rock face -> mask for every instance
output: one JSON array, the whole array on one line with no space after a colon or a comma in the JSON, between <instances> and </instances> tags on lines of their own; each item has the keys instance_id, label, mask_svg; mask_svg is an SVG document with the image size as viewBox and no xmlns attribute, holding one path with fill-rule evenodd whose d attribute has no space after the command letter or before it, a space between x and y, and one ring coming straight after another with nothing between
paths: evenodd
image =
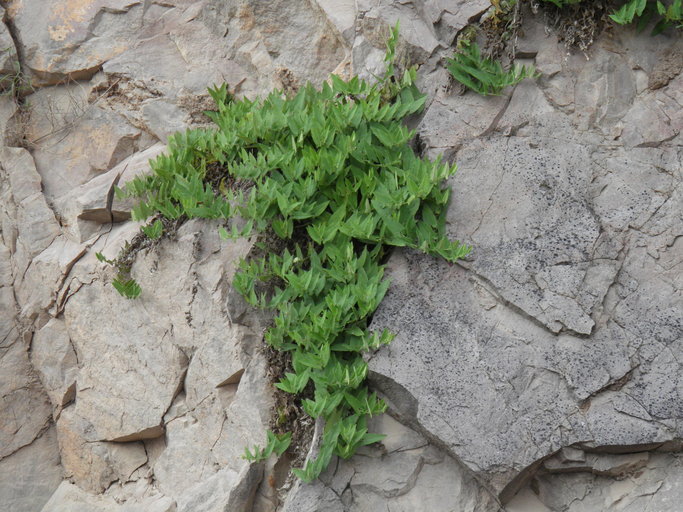
<instances>
[{"instance_id":1,"label":"rock face","mask_svg":"<svg viewBox=\"0 0 683 512\"><path fill-rule=\"evenodd\" d=\"M683 297L678 266L682 252L681 182L680 105L670 100L674 90L643 91L637 96L639 66L647 70L647 63L612 51L613 41L594 45L595 58L588 63L567 59L548 82L519 84L499 121L494 111L474 129L483 133L491 121L502 134L479 138L450 126L462 123L472 130L458 98L438 94L422 121L427 148L457 147L458 174L451 183L455 192L449 214L449 234L475 246L471 258L454 267L416 254L400 251L389 264L394 284L375 317L376 328L391 327L399 334L396 341L371 359L375 380L406 419L440 441L506 500L515 492L526 469L565 446L637 451L681 440L679 421L683 406L683 389L675 377L680 371L676 356L683 336ZM644 128L631 117L659 94L658 110L668 121L660 128L648 122ZM575 91L572 112L563 112L553 108L555 87ZM546 62L559 51L553 41L536 41L538 62ZM620 46L633 46L634 34L624 33ZM470 115L483 110L480 103Z\"/></svg>"},{"instance_id":2,"label":"rock face","mask_svg":"<svg viewBox=\"0 0 683 512\"><path fill-rule=\"evenodd\" d=\"M397 511L614 511L674 510L681 499L683 390L680 362L683 358L683 173L683 63L680 39L669 33L652 38L621 27L597 38L586 55L568 51L539 16L526 11L518 53L532 59L541 75L496 98L454 93L444 63L459 32L490 9L490 1L202 0L85 0L62 2L9 0L0 9L0 333L0 503L15 512ZM290 461L251 464L240 457L245 447L263 443L274 403L261 338L267 319L246 307L230 284L239 260L251 249L250 241L221 241L215 222L186 222L158 244L135 245L139 224L130 221L131 201L116 197L113 189L144 173L174 131L209 125L203 111L213 108L205 88L227 81L233 93L254 98L276 87L290 92L309 80L318 85L331 73L368 77L382 71L387 32L398 20L402 30L397 52L401 64L419 64L419 85L429 96L424 114L413 121L423 153L458 161L448 219L448 234L475 247L469 258L453 266L410 251L397 250L387 264L392 285L372 324L398 333L394 342L369 358L372 383L386 398L392 414L374 419L374 430L388 434L382 445L368 447L350 461L335 460L317 483L277 489ZM114 270L96 260L97 251L112 259L129 243L136 254L132 272L144 290L135 302L120 297L110 285Z\"/></svg>"}]
</instances>

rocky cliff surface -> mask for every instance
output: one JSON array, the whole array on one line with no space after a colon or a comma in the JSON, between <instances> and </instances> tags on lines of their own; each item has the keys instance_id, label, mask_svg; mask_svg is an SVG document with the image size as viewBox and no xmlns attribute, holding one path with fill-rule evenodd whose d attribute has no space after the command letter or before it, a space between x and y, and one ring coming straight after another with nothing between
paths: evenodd
<instances>
[{"instance_id":1,"label":"rocky cliff surface","mask_svg":"<svg viewBox=\"0 0 683 512\"><path fill-rule=\"evenodd\" d=\"M242 0L84 0L61 2L10 0L0 8L0 64L5 92L0 100L0 509L16 512L413 511L669 511L683 500L681 444L683 437L683 169L683 46L676 35L647 36L627 27L604 30L586 52L569 51L542 16L525 15L518 53L534 62L542 77L519 84L509 95L488 98L455 92L442 63L460 30L486 13L490 1ZM395 251L388 264L392 285L372 324L399 333L394 342L370 357L372 384L388 401L390 414L376 419L375 428L389 437L348 461L336 461L314 485L295 484L278 492L288 463L251 464L240 458L245 446L263 443L274 403L261 338L266 319L246 307L230 286L238 260L249 252L250 241L222 241L212 223L193 221L178 227L172 238L138 252L132 273L144 288L138 301L126 301L110 285L112 271L95 258L96 251L113 258L138 232L138 224L126 220L132 204L111 197L111 189L148 170L147 160L162 152L168 134L209 121L201 113L211 106L205 87L226 81L237 94L255 97L276 87L291 91L309 80L319 85L329 73L370 75L382 69L386 28L401 20L401 53L419 68L421 87L430 95L424 114L415 121L424 154L457 160L448 234L475 246L470 258L453 266L410 251Z\"/></svg>"}]
</instances>

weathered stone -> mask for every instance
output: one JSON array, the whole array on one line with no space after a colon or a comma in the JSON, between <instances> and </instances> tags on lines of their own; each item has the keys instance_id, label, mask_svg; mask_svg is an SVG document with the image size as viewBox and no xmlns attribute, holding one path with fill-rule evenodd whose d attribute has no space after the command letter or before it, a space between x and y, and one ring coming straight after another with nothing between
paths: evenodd
<instances>
[{"instance_id":1,"label":"weathered stone","mask_svg":"<svg viewBox=\"0 0 683 512\"><path fill-rule=\"evenodd\" d=\"M643 510L674 511L681 499L680 475L683 470L679 454L652 454L645 466L627 479L619 479L587 473L543 475L536 478L533 487L536 492L527 489L508 504L508 510L513 511L526 512L530 510L561 510L569 512L591 512L597 510L608 510L618 512L634 512ZM527 503L534 502L538 509L520 508L521 500L526 500Z\"/></svg>"},{"instance_id":2,"label":"weathered stone","mask_svg":"<svg viewBox=\"0 0 683 512\"><path fill-rule=\"evenodd\" d=\"M92 422L99 440L126 441L156 437L163 434L162 418L181 385L188 359L179 348L167 340L171 326L154 320L163 317L150 314L144 307L144 299L133 303L128 303L111 287L99 282L81 288L70 298L64 311L69 335L76 349L81 367L78 378L76 410L78 414ZM119 310L119 316L109 316L109 312ZM140 365L147 368L145 372L137 372Z\"/></svg>"},{"instance_id":3,"label":"weathered stone","mask_svg":"<svg viewBox=\"0 0 683 512\"><path fill-rule=\"evenodd\" d=\"M11 240L6 240L6 244L13 253L20 252L19 271L23 272L31 259L51 244L59 232L58 224L42 193L41 179L30 153L22 148L5 148L0 149L1 186L3 191L3 203L9 208L12 202L16 235ZM7 229L3 225L3 232Z\"/></svg>"},{"instance_id":4,"label":"weathered stone","mask_svg":"<svg viewBox=\"0 0 683 512\"><path fill-rule=\"evenodd\" d=\"M639 102L630 109L623 119L623 132L622 137L624 144L633 147L658 147L664 142L670 141L680 133L681 127L674 124L665 107L663 108L662 102L656 98L657 94L653 94L651 97Z\"/></svg>"},{"instance_id":5,"label":"weathered stone","mask_svg":"<svg viewBox=\"0 0 683 512\"><path fill-rule=\"evenodd\" d=\"M12 147L17 146L23 134L17 133L23 129L17 126L17 121L19 110L18 106L14 98L8 95L0 96L0 144Z\"/></svg>"},{"instance_id":6,"label":"weathered stone","mask_svg":"<svg viewBox=\"0 0 683 512\"><path fill-rule=\"evenodd\" d=\"M552 79L518 85L508 105L485 101L473 105L437 94L420 126L428 155L455 148L460 171L451 182L456 193L448 214L449 234L475 246L474 253L456 268L410 252L396 253L389 264L393 287L375 316L374 325L399 331L397 339L370 360L373 378L398 413L422 427L507 499L536 462L577 441L587 446L649 446L681 437L677 422L683 401L678 380L663 376L679 374L676 357L683 331L677 311L683 308L683 299L674 268L682 250L676 243L683 221L671 208L680 198L680 153L673 142L678 130L672 122L666 135L632 139L657 125L635 122L653 94L635 86L629 61L600 46L578 77L575 58L561 59ZM676 114L668 88L656 92L669 98L659 103L671 116ZM563 99L553 96L557 87L577 92ZM576 110L557 111L562 104L575 104ZM469 138L483 132L490 136L474 142ZM623 143L613 141L623 128ZM667 258L667 265L660 265L655 258Z\"/></svg>"},{"instance_id":7,"label":"weathered stone","mask_svg":"<svg viewBox=\"0 0 683 512\"><path fill-rule=\"evenodd\" d=\"M263 472L263 464L245 464L242 470L238 473L229 468L224 468L205 481L190 489L178 501L178 512L222 512L228 510L238 512L245 512L250 511L256 489L261 480Z\"/></svg>"},{"instance_id":8,"label":"weathered stone","mask_svg":"<svg viewBox=\"0 0 683 512\"><path fill-rule=\"evenodd\" d=\"M121 504L111 498L103 496L94 496L82 490L77 486L65 481L58 488L40 512L176 512L176 504L168 498L161 496L149 498L144 500Z\"/></svg>"},{"instance_id":9,"label":"weathered stone","mask_svg":"<svg viewBox=\"0 0 683 512\"><path fill-rule=\"evenodd\" d=\"M68 407L62 412L57 422L57 431L62 464L64 468L65 476L72 479L79 487L93 493L101 493L114 481L126 482L137 468L146 463L147 458L144 446L141 442L127 443L117 443L99 442L97 432L91 423L84 419L76 412L74 407Z\"/></svg>"},{"instance_id":10,"label":"weathered stone","mask_svg":"<svg viewBox=\"0 0 683 512\"><path fill-rule=\"evenodd\" d=\"M0 381L0 434L0 460L14 453L21 448L30 444L48 427L51 416L49 402L30 364L26 345L21 338L11 335L9 339L3 339L0 348L0 373L3 377Z\"/></svg>"},{"instance_id":11,"label":"weathered stone","mask_svg":"<svg viewBox=\"0 0 683 512\"><path fill-rule=\"evenodd\" d=\"M189 115L181 110L177 105L161 100L153 100L145 103L142 108L142 114L145 125L159 140L166 142L169 136L176 132L185 131L188 127L188 119Z\"/></svg>"},{"instance_id":12,"label":"weathered stone","mask_svg":"<svg viewBox=\"0 0 683 512\"><path fill-rule=\"evenodd\" d=\"M264 93L279 83L277 76L281 69L286 69L303 82L308 79L318 84L344 60L346 51L341 37L320 9L312 8L307 1L272 2L267 3L247 1L231 4L210 0L200 4L173 7L163 16L149 19L141 33L142 39L134 48L108 61L103 68L107 75L137 80L137 90L155 91L172 101L182 92L198 95L205 94L207 86L224 82L249 94ZM206 53L207 44L213 48L212 52ZM152 127L158 126L152 118Z\"/></svg>"},{"instance_id":13,"label":"weathered stone","mask_svg":"<svg viewBox=\"0 0 683 512\"><path fill-rule=\"evenodd\" d=\"M353 458L347 461L340 459L332 462L327 471L322 474L319 480L311 484L295 483L281 508L283 512L327 510L357 512L387 509L407 512L417 510L448 511L457 503L457 510L472 512L493 512L500 510L492 496L471 477L464 468L417 433L386 415L370 420L370 430L387 435L380 446L365 447Z\"/></svg>"},{"instance_id":14,"label":"weathered stone","mask_svg":"<svg viewBox=\"0 0 683 512\"><path fill-rule=\"evenodd\" d=\"M282 512L317 512L323 510L327 512L344 512L344 506L339 496L330 488L317 481L307 485L297 481L288 493L287 500L279 510Z\"/></svg>"},{"instance_id":15,"label":"weathered stone","mask_svg":"<svg viewBox=\"0 0 683 512\"><path fill-rule=\"evenodd\" d=\"M355 25L357 13L356 2L353 0L316 0L316 2L324 12L326 16L348 43L352 44L355 33Z\"/></svg>"},{"instance_id":16,"label":"weathered stone","mask_svg":"<svg viewBox=\"0 0 683 512\"><path fill-rule=\"evenodd\" d=\"M211 448L220 437L225 419L225 412L216 396L210 396L190 410L186 407L184 394L180 394L165 419L166 439L166 446L156 461L153 468L158 488L165 494L172 497L179 498L186 494L190 488L203 482L215 474L221 468Z\"/></svg>"},{"instance_id":17,"label":"weathered stone","mask_svg":"<svg viewBox=\"0 0 683 512\"><path fill-rule=\"evenodd\" d=\"M580 457L584 460L567 460L557 456L546 460L543 465L543 469L552 473L575 472L592 472L599 475L606 476L613 476L623 478L628 475L632 474L647 464L649 457L648 452L639 452L641 453L612 455L600 454L590 454Z\"/></svg>"},{"instance_id":18,"label":"weathered stone","mask_svg":"<svg viewBox=\"0 0 683 512\"><path fill-rule=\"evenodd\" d=\"M5 10L0 6L0 75L2 75L2 79L0 79L0 86L4 88L11 88L12 84L10 83L17 71L18 61L15 45L7 26L3 23L5 16ZM9 82L7 76L9 74Z\"/></svg>"},{"instance_id":19,"label":"weathered stone","mask_svg":"<svg viewBox=\"0 0 683 512\"><path fill-rule=\"evenodd\" d=\"M493 450L510 449L510 424L535 433L527 446L536 451L544 438L552 451L572 440L585 440L587 426L594 444L645 444L679 436L674 423L639 425L619 415L629 406L620 405L630 394L647 392L647 403L672 420L679 414L680 395L669 382L653 376L677 372L674 360L660 357L657 372L631 370L640 338L653 343L652 330L666 332L667 344L680 337L680 326L672 318L669 304L680 304L680 293L666 284L657 299L643 287L654 279L670 282L669 272L648 262L635 247L645 242L631 239L625 250L621 231L632 225L651 224L653 215L665 216L659 223L662 240L670 244L682 220L669 214L671 201L676 201L679 178L670 149L657 152L666 163L663 171L647 164L652 155L630 151L628 161L624 150L590 150L591 139L558 142L542 138L539 128L523 127L520 135L539 141L527 146L524 138L468 144L458 155L460 170L454 182L456 193L449 215L451 233L476 246L474 256L462 264L474 275L429 262L423 257L403 255L392 276L400 293L380 308L378 325L398 329L400 339L410 340L410 355L395 342L370 364L378 373L398 375L396 364L411 369L399 379L384 383L391 398L400 403L405 392L419 402L418 421L425 427L426 407L436 412L427 429L445 442L475 470L500 471L501 461L483 461L483 443L472 461L466 447L479 439L491 447L492 437L462 428L467 421L456 412L460 406L471 419L474 410L499 410L502 390L511 387L510 419L493 430L507 434ZM622 330L623 320L611 325L605 316L610 314L615 282L630 282L631 303L644 296L647 300L619 308L638 318L643 338L633 329ZM422 365L431 376L436 371L432 354L439 353L442 365L444 351L453 353L454 366L444 365L444 379L455 379L444 387L437 384L442 378L425 380L416 368ZM639 382L626 384L630 391L593 402L587 414L577 409L586 398L630 379ZM449 279L462 280L457 292L418 292L409 285L417 279L425 283L420 290ZM521 393L535 382L552 382L553 398L541 384L531 401L535 405L525 413ZM656 318L639 312L652 299L667 313ZM529 350L536 336L547 339L538 346L542 353L540 366ZM556 377L551 372L559 372L571 393L561 398ZM417 339L428 340L429 348L416 358L415 350ZM477 302L486 311L504 308L487 322L488 312L474 313ZM557 117L545 120L550 126L571 132ZM626 175L603 173L602 169L615 169L623 162ZM434 342L452 336L462 348ZM588 345L570 331L601 341ZM482 417L473 423L479 431L491 421ZM564 333L557 337L535 327L539 323L551 331ZM486 402L482 390L490 386L492 402ZM415 326L419 318L428 318L432 325ZM399 309L385 317L394 299ZM426 303L441 305L438 312L425 307ZM672 390L663 396L659 390L663 384ZM545 397L551 400L552 409L543 405ZM649 356L635 356L643 365ZM491 254L499 254L500 260L489 260ZM515 362L519 348L525 355ZM577 419L585 414L585 428ZM562 162L573 162L564 171ZM523 346L511 340L521 337ZM452 427L465 436L453 435ZM641 319L650 318L650 328ZM395 370L386 370L390 360ZM509 461L522 460L515 454ZM629 173L640 176L631 181Z\"/></svg>"},{"instance_id":20,"label":"weathered stone","mask_svg":"<svg viewBox=\"0 0 683 512\"><path fill-rule=\"evenodd\" d=\"M93 105L86 105L81 112L60 116L54 123L54 129L46 125L45 117L39 116L35 122L36 116L31 116L32 121L28 129L28 136L33 146L32 153L36 163L36 168L42 177L45 195L49 200L54 201L69 193L76 187L109 170L139 149L138 140L141 134L140 130L130 125L125 118L117 113L105 111ZM71 92L77 85L59 92L51 91L54 96L76 94ZM46 90L33 94L43 96L42 101L49 102ZM62 97L61 102L68 101Z\"/></svg>"},{"instance_id":21,"label":"weathered stone","mask_svg":"<svg viewBox=\"0 0 683 512\"><path fill-rule=\"evenodd\" d=\"M119 199L114 193L114 187L124 188L128 182L141 175L150 172L149 165L149 160L153 159L163 152L167 147L162 144L156 144L151 147L127 158L110 170L73 189L58 201L59 208L62 213L62 229L72 238L81 242L88 240L96 234L109 229L112 221L116 223L130 219L130 212L138 200L129 198Z\"/></svg>"},{"instance_id":22,"label":"weathered stone","mask_svg":"<svg viewBox=\"0 0 683 512\"><path fill-rule=\"evenodd\" d=\"M15 294L21 309L21 314L26 318L36 318L39 326L48 321L49 317L47 310L59 309L56 305L62 285L76 262L85 254L86 248L62 235L53 240L49 246L33 259L24 273L15 283Z\"/></svg>"},{"instance_id":23,"label":"weathered stone","mask_svg":"<svg viewBox=\"0 0 683 512\"><path fill-rule=\"evenodd\" d=\"M34 334L31 347L31 362L39 377L51 401L54 408L58 410L69 402L75 399L76 385L76 379L78 371L78 361L69 337L67 329L63 319L52 319L40 330Z\"/></svg>"},{"instance_id":24,"label":"weathered stone","mask_svg":"<svg viewBox=\"0 0 683 512\"><path fill-rule=\"evenodd\" d=\"M649 74L648 83L648 87L652 90L659 89L667 85L683 71L683 43L680 39L676 39L663 54L661 58L656 60Z\"/></svg>"},{"instance_id":25,"label":"weathered stone","mask_svg":"<svg viewBox=\"0 0 683 512\"><path fill-rule=\"evenodd\" d=\"M0 460L0 500L7 511L18 512L34 512L41 509L61 482L62 478L62 471L57 441L54 427L50 427L39 437L30 444L20 449L9 456Z\"/></svg>"},{"instance_id":26,"label":"weathered stone","mask_svg":"<svg viewBox=\"0 0 683 512\"><path fill-rule=\"evenodd\" d=\"M20 110L9 96L0 97L0 132L7 146L27 145L36 157L19 148L0 153L0 392L0 448L10 450L0 464L3 476L12 467L44 484L29 491L24 480L0 481L0 503L34 512L56 484L59 466L36 463L39 450L56 456L50 411L56 419L64 471L79 487L64 482L44 511L144 512L253 510L273 512L287 460L269 461L268 472L241 459L244 447L263 443L272 404L264 362L257 349L266 320L245 307L230 286L237 259L250 249L249 241L220 242L213 223L189 222L173 237L138 253L132 271L144 290L137 302L121 299L110 287L113 271L95 259L96 250L113 259L139 226L125 222L133 202L108 198L120 171L119 186L148 168L146 161L164 147L139 152L176 130L207 123L201 112L213 108L205 87L227 81L231 91L253 97L278 86L290 93L309 79L318 84L331 72L381 73L388 29L400 19L399 62L419 64L418 86L429 94L425 116L414 119L425 155L443 154L459 164L448 232L475 246L475 252L457 267L400 250L388 264L394 284L374 323L401 331L395 342L370 361L373 379L389 399L391 409L416 432L385 416L372 429L389 434L382 445L366 447L351 461L335 461L314 485L294 484L283 510L431 510L496 511L500 508L486 487L506 501L528 478L536 479L509 503L509 510L576 511L674 509L678 502L678 457L640 450L680 449L682 301L681 141L683 92L678 43L669 35L646 38L629 29L614 28L585 54L571 52L546 29L544 17L525 14L517 54L532 59L543 77L523 82L498 99L454 94L444 62L460 29L492 7L489 1L282 1L90 0L45 6L37 0L12 0L6 14L34 86L67 82L32 93ZM0 24L0 40L14 45L5 25ZM12 49L0 57L7 73Z\"/></svg>"},{"instance_id":27,"label":"weathered stone","mask_svg":"<svg viewBox=\"0 0 683 512\"><path fill-rule=\"evenodd\" d=\"M31 71L36 85L54 84L69 79L73 80L86 79L93 75L103 63L128 49L142 22L143 10L142 2L133 0L91 0L46 5L40 1L13 0L6 3L7 15L18 31L27 69Z\"/></svg>"}]
</instances>

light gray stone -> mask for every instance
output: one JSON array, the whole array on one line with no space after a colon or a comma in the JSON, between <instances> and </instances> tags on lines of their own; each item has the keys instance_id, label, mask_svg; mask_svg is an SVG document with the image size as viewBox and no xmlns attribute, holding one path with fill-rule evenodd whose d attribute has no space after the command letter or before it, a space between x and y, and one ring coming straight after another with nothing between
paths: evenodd
<instances>
[{"instance_id":1,"label":"light gray stone","mask_svg":"<svg viewBox=\"0 0 683 512\"><path fill-rule=\"evenodd\" d=\"M148 461L144 446L141 442L116 443L100 442L94 427L90 422L82 417L73 406L63 410L56 424L62 463L65 475L83 489L92 493L101 493L109 487L112 482L117 481L124 482L128 481L136 470Z\"/></svg>"},{"instance_id":2,"label":"light gray stone","mask_svg":"<svg viewBox=\"0 0 683 512\"><path fill-rule=\"evenodd\" d=\"M39 437L30 444L20 449L11 455L0 460L0 499L6 509L15 512L34 512L41 509L62 481L62 471L58 446L54 427L50 427Z\"/></svg>"},{"instance_id":3,"label":"light gray stone","mask_svg":"<svg viewBox=\"0 0 683 512\"><path fill-rule=\"evenodd\" d=\"M133 0L88 0L79 2L46 4L40 1L11 1L6 4L6 14L13 23L19 33L26 68L32 73L35 85L53 84L68 79L76 80L86 79L96 72L103 63L128 49L133 41L132 36L141 28L143 11L142 2ZM66 54L64 48L70 48Z\"/></svg>"},{"instance_id":4,"label":"light gray stone","mask_svg":"<svg viewBox=\"0 0 683 512\"><path fill-rule=\"evenodd\" d=\"M262 478L263 464L246 464L242 470L238 473L229 468L224 468L210 478L191 489L178 500L178 512L223 512L227 510L238 512L245 512L250 511L256 489Z\"/></svg>"},{"instance_id":5,"label":"light gray stone","mask_svg":"<svg viewBox=\"0 0 683 512\"><path fill-rule=\"evenodd\" d=\"M95 235L110 229L112 220L116 223L130 219L130 212L137 203L137 199L128 198L120 199L115 195L111 196L114 187L125 189L126 184L137 177L150 172L149 161L155 158L166 150L166 146L162 144L156 144L145 150L136 153L125 159L110 170L73 189L59 200L57 204L62 214L62 229L71 238L79 242L83 242L90 239ZM111 197L111 205L107 204Z\"/></svg>"},{"instance_id":6,"label":"light gray stone","mask_svg":"<svg viewBox=\"0 0 683 512\"><path fill-rule=\"evenodd\" d=\"M205 87L227 81L231 91L254 98L276 86L290 91L309 80L319 85L331 71L347 77L351 69L365 77L382 72L387 30L400 20L399 63L420 65L419 86L429 94L425 115L414 119L426 155L444 154L460 164L447 231L476 247L473 255L455 267L401 250L388 263L393 286L374 323L400 332L395 342L370 360L373 381L387 395L392 412L415 430L387 416L373 421L373 430L389 434L382 445L366 447L351 461L337 461L312 485L295 484L282 510L494 511L531 477L537 479L506 505L510 511L566 511L676 509L679 457L650 452L656 448L677 449L680 441L682 304L681 131L683 127L683 81L672 36L641 37L632 29L614 29L585 54L569 52L539 17L526 16L518 48L544 74L496 98L454 94L442 60L450 55L456 33L491 8L490 1L345 1L91 0L55 3L13 0L5 3L34 91L20 111L11 98L0 98L0 130L7 145L27 145L0 153L0 392L0 447L6 451L0 470L40 480L33 493L21 478L0 486L15 509L38 510L58 481L54 435L57 430L66 481L52 497L44 512L152 512L245 510L272 511L278 501L270 480L276 463L269 460L269 474L240 458L245 446L262 445L272 406L270 386L258 347L267 318L246 308L229 285L238 259L250 249L250 241L220 242L215 223L189 222L171 239L138 253L132 273L144 288L137 302L120 298L109 286L114 272L94 258L97 250L112 259L139 228L134 222L109 224L111 211L124 220L133 203L106 198L119 172L119 186L148 169L146 161L164 148L152 145L177 130L207 122L200 112L212 108ZM0 24L0 41L13 45L5 24ZM0 65L8 69L10 52L0 52Z\"/></svg>"},{"instance_id":7,"label":"light gray stone","mask_svg":"<svg viewBox=\"0 0 683 512\"><path fill-rule=\"evenodd\" d=\"M540 510L560 510L570 512L591 512L597 510L608 510L618 512L634 512L642 510L651 510L664 511L675 510L681 499L680 475L682 470L681 460L679 454L653 454L644 467L626 478L618 479L586 473L572 474L556 474L539 476L534 483L536 493L527 489L521 498L531 501L532 496ZM518 508L520 495L507 505L510 511L535 510Z\"/></svg>"},{"instance_id":8,"label":"light gray stone","mask_svg":"<svg viewBox=\"0 0 683 512\"><path fill-rule=\"evenodd\" d=\"M14 453L21 448L30 444L48 427L51 417L50 405L43 389L30 364L26 345L22 339L10 332L10 338L2 340L2 344L0 348L0 373L3 377L0 381L0 409L3 413L0 417L0 460Z\"/></svg>"},{"instance_id":9,"label":"light gray stone","mask_svg":"<svg viewBox=\"0 0 683 512\"><path fill-rule=\"evenodd\" d=\"M21 128L18 129L17 119L21 116L17 115L20 111L14 98L3 94L0 98L0 143L11 147L18 145L18 140L24 135L20 133Z\"/></svg>"},{"instance_id":10,"label":"light gray stone","mask_svg":"<svg viewBox=\"0 0 683 512\"><path fill-rule=\"evenodd\" d=\"M32 154L35 160L37 169L43 180L45 196L53 202L73 191L74 188L109 170L142 147L138 145L141 135L140 130L130 125L122 115L91 106L65 124L57 123L54 129L44 127L44 116L31 116L32 124L28 128L29 140L33 141ZM37 126L32 123L37 117Z\"/></svg>"},{"instance_id":11,"label":"light gray stone","mask_svg":"<svg viewBox=\"0 0 683 512\"><path fill-rule=\"evenodd\" d=\"M2 176L6 207L11 207L7 203L12 202L14 207L16 238L7 244L14 254L18 251L23 252L22 257L23 261L19 262L20 268L24 271L28 261L50 245L59 232L58 224L42 193L42 181L31 155L28 151L22 148L5 148L0 151L0 166L2 170Z\"/></svg>"},{"instance_id":12,"label":"light gray stone","mask_svg":"<svg viewBox=\"0 0 683 512\"><path fill-rule=\"evenodd\" d=\"M310 484L295 482L281 508L282 512L307 511L339 511L360 512L385 509L406 512L417 510L435 510L473 512L496 512L500 509L494 497L472 477L463 466L428 442L424 437L387 415L371 418L369 430L387 435L380 445L366 447L350 460L335 459L318 480Z\"/></svg>"},{"instance_id":13,"label":"light gray stone","mask_svg":"<svg viewBox=\"0 0 683 512\"><path fill-rule=\"evenodd\" d=\"M89 494L71 483L64 481L44 506L41 512L176 512L176 505L169 498L158 496L137 502L133 501L121 504L111 498Z\"/></svg>"},{"instance_id":14,"label":"light gray stone","mask_svg":"<svg viewBox=\"0 0 683 512\"><path fill-rule=\"evenodd\" d=\"M57 319L53 318L39 331L34 334L31 347L31 362L39 377L51 401L54 408L58 410L69 402L75 399L76 379L78 372L78 361L70 339L63 319Z\"/></svg>"},{"instance_id":15,"label":"light gray stone","mask_svg":"<svg viewBox=\"0 0 683 512\"><path fill-rule=\"evenodd\" d=\"M5 23L0 22L0 73L3 77L0 81L0 86L4 88L11 87L11 84L7 82L7 79L5 75L10 75L10 79L17 71L17 66L18 62L15 45L10 33ZM5 10L0 7L0 21L4 21L5 17Z\"/></svg>"},{"instance_id":16,"label":"light gray stone","mask_svg":"<svg viewBox=\"0 0 683 512\"><path fill-rule=\"evenodd\" d=\"M672 206L680 202L681 173L677 123L666 123L667 134L633 139L627 134L659 129L655 124L634 122L650 102L653 94L638 86L629 61L609 50L608 43L597 43L590 61L577 62L575 55L559 60L552 40L537 56L555 64L550 77L518 85L507 104L498 99L450 98L442 90L431 104L419 128L427 153L457 152L458 173L450 182L455 192L448 216L448 234L474 246L473 254L454 267L408 251L397 251L388 265L393 285L372 323L399 332L396 340L369 360L373 381L387 396L391 408L463 462L507 501L543 458L578 442L585 448L650 447L682 437L678 423L683 396L678 378L683 300L678 274L681 248L677 242L683 220ZM659 104L670 115L677 115L669 87L655 93L669 98Z\"/></svg>"},{"instance_id":17,"label":"light gray stone","mask_svg":"<svg viewBox=\"0 0 683 512\"><path fill-rule=\"evenodd\" d=\"M90 420L100 440L130 440L156 437L163 434L162 418L181 385L188 359L179 348L166 340L171 329L146 310L142 302L128 303L110 286L96 282L82 288L70 298L64 311L69 335L75 347L81 367L78 378L76 407L79 415ZM120 316L109 317L108 312L120 310ZM144 372L137 372L140 365L148 369Z\"/></svg>"}]
</instances>

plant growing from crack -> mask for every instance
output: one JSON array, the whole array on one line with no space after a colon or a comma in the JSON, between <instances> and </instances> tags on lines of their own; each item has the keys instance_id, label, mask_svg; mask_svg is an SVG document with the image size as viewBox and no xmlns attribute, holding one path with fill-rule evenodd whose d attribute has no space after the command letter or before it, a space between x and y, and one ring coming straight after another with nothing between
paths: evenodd
<instances>
[{"instance_id":1,"label":"plant growing from crack","mask_svg":"<svg viewBox=\"0 0 683 512\"><path fill-rule=\"evenodd\" d=\"M456 51L451 58L447 59L447 68L454 79L465 87L482 95L500 95L505 88L516 85L524 79L539 77L532 66L528 67L517 65L514 56L514 42L509 46L516 29L515 23L510 23L508 19L518 12L521 0L491 0L490 16L486 19L493 30L484 30L488 35L488 41L483 52L474 40L478 26L474 25L464 28L458 39ZM653 19L658 18L651 35L658 34L672 27L683 28L683 0L671 0L664 2L657 0L623 0L619 8L610 13L609 18L617 24L625 25L637 22L637 31L642 31ZM587 4L587 0L541 0L547 4L552 4L559 9ZM509 59L511 63L506 69L498 58L498 54L491 47L501 48L507 46L510 51Z\"/></svg>"},{"instance_id":2,"label":"plant growing from crack","mask_svg":"<svg viewBox=\"0 0 683 512\"><path fill-rule=\"evenodd\" d=\"M193 130L170 137L168 153L151 162L153 174L133 180L125 187L128 195L143 199L132 212L137 221L159 215L167 219L194 218L233 219L219 231L224 238L259 235L261 253L242 262L232 284L251 304L276 311L272 326L264 334L271 347L291 354L291 370L275 386L292 395L308 391L302 407L308 415L326 422L318 457L293 473L307 482L315 479L328 464L333 454L348 459L359 447L381 440L384 436L368 432L367 418L385 411L387 405L366 387L368 368L362 354L392 341L392 333L368 331L369 320L388 289L383 264L391 247L410 247L454 261L468 253L470 249L445 237L445 213L451 191L441 183L455 172L455 167L416 156L408 144L414 135L401 121L422 109L426 98L414 86L415 68L399 72L394 63L399 26L395 26L387 43L386 71L373 85L356 77L346 81L334 76L318 90L308 84L291 98L276 91L263 100L234 99L224 86L208 89L218 108L208 114L218 128ZM267 446L245 451L247 459L258 460L284 451L291 441L289 435L269 433ZM150 235L161 236L161 225L156 221L146 228Z\"/></svg>"},{"instance_id":3,"label":"plant growing from crack","mask_svg":"<svg viewBox=\"0 0 683 512\"><path fill-rule=\"evenodd\" d=\"M659 0L627 0L622 2L622 5L608 17L617 24L626 25L638 20L638 26L639 30L644 29L654 16L658 14L659 18L652 32L655 35L671 27L683 28L683 0L672 0L666 3ZM543 0L561 8L569 5L583 2L585 0Z\"/></svg>"},{"instance_id":4,"label":"plant growing from crack","mask_svg":"<svg viewBox=\"0 0 683 512\"><path fill-rule=\"evenodd\" d=\"M514 63L507 71L503 67L501 62L482 56L479 46L474 42L467 42L462 44L461 49L454 54L453 58L447 59L447 68L452 76L459 82L474 91L482 95L500 95L505 88L515 85L527 78L535 78L539 75L532 66L528 67Z\"/></svg>"}]
</instances>

